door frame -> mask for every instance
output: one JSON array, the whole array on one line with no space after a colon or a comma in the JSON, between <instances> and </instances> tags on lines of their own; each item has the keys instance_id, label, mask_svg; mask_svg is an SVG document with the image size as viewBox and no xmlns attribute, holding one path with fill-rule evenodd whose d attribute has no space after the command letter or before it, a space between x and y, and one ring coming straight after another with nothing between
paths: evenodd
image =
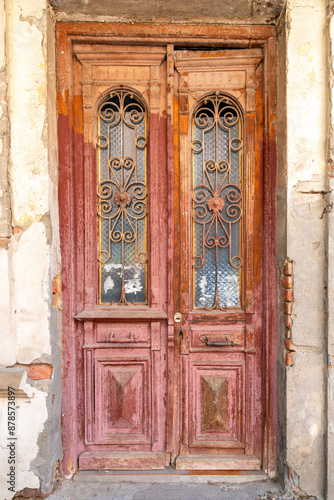
<instances>
[{"instance_id":1,"label":"door frame","mask_svg":"<svg viewBox=\"0 0 334 500\"><path fill-rule=\"evenodd\" d=\"M77 312L75 294L75 258L77 247L74 230L75 219L73 195L76 182L73 160L75 154L81 154L84 146L85 154L94 155L96 150L84 140L82 123L80 119L84 96L75 95L71 76L77 62L73 47L73 43L97 43L147 45L166 45L172 51L172 45L187 48L197 48L214 47L218 49L259 47L263 50L264 70L263 90L264 100L264 138L258 149L263 152L263 260L262 264L263 274L262 284L263 290L263 470L271 476L275 476L277 467L278 418L277 367L278 341L278 285L276 243L276 34L276 28L272 26L168 25L105 23L90 22L80 23L68 23L58 22L56 26L58 127L59 167L59 204L63 302L62 318L63 348L62 379L63 383L62 404L62 433L64 454L62 466L65 476L77 472L78 440L83 429L77 427L78 415L84 404L83 398L84 390L77 387L77 352L75 316ZM173 358L174 342L173 303L169 300L168 313L168 375L172 374L174 362ZM173 131L172 124L173 102L167 101L167 135L169 147L167 158L169 165L173 156ZM171 209L174 203L173 178L169 175L169 187L168 204ZM173 219L169 216L168 233L174 234ZM167 85L173 69L167 66ZM170 395L173 377L169 376L168 391ZM171 404L167 403L167 421L170 417Z\"/></svg>"}]
</instances>

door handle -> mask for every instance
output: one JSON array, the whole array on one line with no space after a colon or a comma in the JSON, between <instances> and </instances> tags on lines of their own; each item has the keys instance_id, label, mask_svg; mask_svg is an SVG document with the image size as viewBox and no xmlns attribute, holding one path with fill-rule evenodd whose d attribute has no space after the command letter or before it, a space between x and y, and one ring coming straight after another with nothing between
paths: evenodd
<instances>
[{"instance_id":1,"label":"door handle","mask_svg":"<svg viewBox=\"0 0 334 500\"><path fill-rule=\"evenodd\" d=\"M136 342L138 338L138 335L137 335L132 332L129 333L129 337L128 338L124 337L121 337L115 338L115 336L114 332L110 332L109 342L117 342L121 343L128 342Z\"/></svg>"},{"instance_id":2,"label":"door handle","mask_svg":"<svg viewBox=\"0 0 334 500\"><path fill-rule=\"evenodd\" d=\"M238 347L238 344L235 344L234 341L229 340L227 336L225 337L225 341L209 341L208 337L202 335L200 338L201 341L206 343L207 346L226 347Z\"/></svg>"}]
</instances>

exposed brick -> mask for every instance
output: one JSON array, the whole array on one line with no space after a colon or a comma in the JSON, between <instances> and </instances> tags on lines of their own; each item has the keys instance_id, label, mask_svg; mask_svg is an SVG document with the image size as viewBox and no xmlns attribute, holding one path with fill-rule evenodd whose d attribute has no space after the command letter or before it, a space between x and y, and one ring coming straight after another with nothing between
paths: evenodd
<instances>
[{"instance_id":1,"label":"exposed brick","mask_svg":"<svg viewBox=\"0 0 334 500\"><path fill-rule=\"evenodd\" d=\"M60 278L59 274L53 278L52 281L52 293L60 293L61 289L61 285Z\"/></svg>"},{"instance_id":2,"label":"exposed brick","mask_svg":"<svg viewBox=\"0 0 334 500\"><path fill-rule=\"evenodd\" d=\"M287 338L285 338L284 347L286 348L285 363L288 366L292 366L293 362L293 355L295 354L295 350L293 345L292 344L291 339Z\"/></svg>"},{"instance_id":3,"label":"exposed brick","mask_svg":"<svg viewBox=\"0 0 334 500\"><path fill-rule=\"evenodd\" d=\"M334 177L334 166L332 158L331 160L330 158L328 164L327 168L328 176L332 178ZM331 5L331 12L334 12L334 5Z\"/></svg>"},{"instance_id":4,"label":"exposed brick","mask_svg":"<svg viewBox=\"0 0 334 500\"><path fill-rule=\"evenodd\" d=\"M293 280L292 276L283 276L281 281L284 288L292 288L293 286Z\"/></svg>"},{"instance_id":5,"label":"exposed brick","mask_svg":"<svg viewBox=\"0 0 334 500\"><path fill-rule=\"evenodd\" d=\"M61 304L62 300L61 296L62 287L60 274L59 274L53 278L52 283L52 294L53 292L52 301L52 306L61 309Z\"/></svg>"},{"instance_id":6,"label":"exposed brick","mask_svg":"<svg viewBox=\"0 0 334 500\"><path fill-rule=\"evenodd\" d=\"M284 344L285 348L290 351L295 351L291 342L291 339L290 338L286 338Z\"/></svg>"},{"instance_id":7,"label":"exposed brick","mask_svg":"<svg viewBox=\"0 0 334 500\"><path fill-rule=\"evenodd\" d=\"M46 498L49 494L42 494L40 490L41 489L34 488L34 489L26 487L22 490L18 492L14 495L13 500L21 500L25 499L29 500L36 499L42 499Z\"/></svg>"},{"instance_id":8,"label":"exposed brick","mask_svg":"<svg viewBox=\"0 0 334 500\"><path fill-rule=\"evenodd\" d=\"M14 226L12 232L13 230L13 234L16 235L20 234L23 231L21 227L18 226Z\"/></svg>"},{"instance_id":9,"label":"exposed brick","mask_svg":"<svg viewBox=\"0 0 334 500\"><path fill-rule=\"evenodd\" d=\"M26 367L27 371L27 377L33 380L50 379L52 375L52 366L47 364L41 364L33 364L29 365Z\"/></svg>"},{"instance_id":10,"label":"exposed brick","mask_svg":"<svg viewBox=\"0 0 334 500\"><path fill-rule=\"evenodd\" d=\"M285 363L287 366L291 366L293 361L293 355L296 353L292 352L287 352L285 358Z\"/></svg>"},{"instance_id":11,"label":"exposed brick","mask_svg":"<svg viewBox=\"0 0 334 500\"><path fill-rule=\"evenodd\" d=\"M10 238L0 238L0 248L4 248L2 249L8 250L10 241Z\"/></svg>"},{"instance_id":12,"label":"exposed brick","mask_svg":"<svg viewBox=\"0 0 334 500\"><path fill-rule=\"evenodd\" d=\"M284 315L284 322L287 327L291 327L292 325L292 320L290 315Z\"/></svg>"},{"instance_id":13,"label":"exposed brick","mask_svg":"<svg viewBox=\"0 0 334 500\"><path fill-rule=\"evenodd\" d=\"M287 302L293 302L293 293L292 289L283 289L282 292L283 300Z\"/></svg>"},{"instance_id":14,"label":"exposed brick","mask_svg":"<svg viewBox=\"0 0 334 500\"><path fill-rule=\"evenodd\" d=\"M287 260L285 264L283 270L283 274L286 276L292 276L293 270L293 265L292 261Z\"/></svg>"},{"instance_id":15,"label":"exposed brick","mask_svg":"<svg viewBox=\"0 0 334 500\"><path fill-rule=\"evenodd\" d=\"M284 313L289 315L292 314L292 302L283 302L283 311Z\"/></svg>"}]
</instances>

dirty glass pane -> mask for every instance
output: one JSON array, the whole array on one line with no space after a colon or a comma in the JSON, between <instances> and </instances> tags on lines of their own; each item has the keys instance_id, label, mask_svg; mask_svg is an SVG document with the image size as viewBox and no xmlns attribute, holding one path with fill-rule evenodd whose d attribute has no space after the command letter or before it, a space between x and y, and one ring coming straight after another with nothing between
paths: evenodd
<instances>
[{"instance_id":1,"label":"dirty glass pane","mask_svg":"<svg viewBox=\"0 0 334 500\"><path fill-rule=\"evenodd\" d=\"M99 108L99 134L97 142L99 158L98 200L99 252L98 256L100 273L99 286L100 303L115 303L119 304L147 302L147 215L146 164L146 113L143 106L133 93L126 90L112 91Z\"/></svg>"},{"instance_id":2,"label":"dirty glass pane","mask_svg":"<svg viewBox=\"0 0 334 500\"><path fill-rule=\"evenodd\" d=\"M224 309L228 307L240 307L240 269L242 264L241 253L240 222L242 215L241 167L242 153L242 124L239 110L233 101L225 96L215 95L204 99L193 116L193 140L192 144L193 156L193 252L194 278L194 304L196 308L215 309Z\"/></svg>"}]
</instances>

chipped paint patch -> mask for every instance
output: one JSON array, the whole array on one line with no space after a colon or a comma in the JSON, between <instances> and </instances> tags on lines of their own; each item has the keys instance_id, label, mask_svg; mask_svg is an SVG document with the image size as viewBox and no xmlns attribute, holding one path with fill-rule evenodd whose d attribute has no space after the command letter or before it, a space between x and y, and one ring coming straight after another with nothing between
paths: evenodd
<instances>
[{"instance_id":1,"label":"chipped paint patch","mask_svg":"<svg viewBox=\"0 0 334 500\"><path fill-rule=\"evenodd\" d=\"M41 105L45 104L45 93L46 85L44 81L39 87L38 90L38 94L39 102ZM43 66L42 64L41 66Z\"/></svg>"},{"instance_id":2,"label":"chipped paint patch","mask_svg":"<svg viewBox=\"0 0 334 500\"><path fill-rule=\"evenodd\" d=\"M298 49L298 54L301 56L308 57L310 63L313 59L313 48L311 44L312 43L307 42L305 43L303 43Z\"/></svg>"},{"instance_id":3,"label":"chipped paint patch","mask_svg":"<svg viewBox=\"0 0 334 500\"><path fill-rule=\"evenodd\" d=\"M311 89L313 86L315 82L316 78L315 72L313 71L309 73L308 72L307 79L307 89Z\"/></svg>"},{"instance_id":4,"label":"chipped paint patch","mask_svg":"<svg viewBox=\"0 0 334 500\"><path fill-rule=\"evenodd\" d=\"M140 282L138 273L137 275L136 273L135 276L133 279L125 280L124 289L125 287L125 293L133 293L135 296L138 292L142 291L143 287Z\"/></svg>"},{"instance_id":5,"label":"chipped paint patch","mask_svg":"<svg viewBox=\"0 0 334 500\"><path fill-rule=\"evenodd\" d=\"M114 287L114 282L110 276L108 276L105 281L104 284L104 291L106 294L108 290L112 290Z\"/></svg>"}]
</instances>

